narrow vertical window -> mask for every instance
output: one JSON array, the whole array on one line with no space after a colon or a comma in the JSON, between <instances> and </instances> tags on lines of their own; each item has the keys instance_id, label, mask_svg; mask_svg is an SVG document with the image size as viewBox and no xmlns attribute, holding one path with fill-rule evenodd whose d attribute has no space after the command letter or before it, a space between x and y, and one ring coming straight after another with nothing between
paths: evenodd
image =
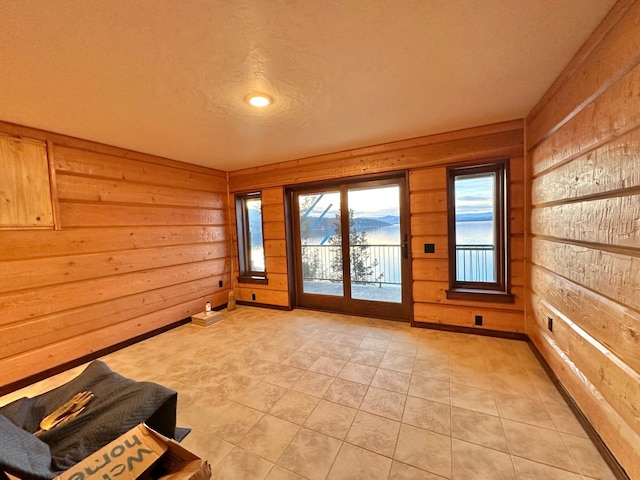
<instances>
[{"instance_id":1,"label":"narrow vertical window","mask_svg":"<svg viewBox=\"0 0 640 480\"><path fill-rule=\"evenodd\" d=\"M265 253L264 248L261 194L258 192L256 193L245 194L236 196L236 217L238 240L239 272L240 281L262 280L266 279Z\"/></svg>"},{"instance_id":2,"label":"narrow vertical window","mask_svg":"<svg viewBox=\"0 0 640 480\"><path fill-rule=\"evenodd\" d=\"M450 289L447 293L448 298L485 299L489 301L513 301L508 291L508 231L506 223L507 200L506 195L507 174L505 162L477 166L448 168L448 181Z\"/></svg>"}]
</instances>

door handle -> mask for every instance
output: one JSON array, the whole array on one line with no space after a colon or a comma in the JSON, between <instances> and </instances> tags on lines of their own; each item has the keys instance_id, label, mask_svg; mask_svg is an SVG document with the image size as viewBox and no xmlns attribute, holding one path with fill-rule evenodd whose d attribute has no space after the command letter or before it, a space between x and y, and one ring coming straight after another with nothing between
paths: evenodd
<instances>
[{"instance_id":1,"label":"door handle","mask_svg":"<svg viewBox=\"0 0 640 480\"><path fill-rule=\"evenodd\" d=\"M402 256L404 259L408 259L408 243L407 236L405 233L404 238L404 239L401 246L401 252Z\"/></svg>"}]
</instances>

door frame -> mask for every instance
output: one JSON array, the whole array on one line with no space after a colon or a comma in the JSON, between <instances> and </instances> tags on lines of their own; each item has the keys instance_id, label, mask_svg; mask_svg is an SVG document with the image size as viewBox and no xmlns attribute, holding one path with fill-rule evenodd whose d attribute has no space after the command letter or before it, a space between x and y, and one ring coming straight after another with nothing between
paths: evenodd
<instances>
[{"instance_id":1,"label":"door frame","mask_svg":"<svg viewBox=\"0 0 640 480\"><path fill-rule=\"evenodd\" d=\"M387 174L365 175L285 186L285 223L287 243L287 262L290 303L292 308L306 308L316 310L395 320L411 323L413 316L412 266L409 188L409 171L396 172ZM398 304L324 295L318 295L317 301L312 301L304 305L300 305L297 272L301 270L299 250L297 245L299 224L295 216L299 214L296 199L297 194L322 190L344 191L355 187L378 186L397 182L400 189L400 218L401 242L404 243L402 236L406 234L406 256L402 270L402 306L400 313L389 310L386 306ZM349 278L343 278L344 290L350 292ZM348 225L342 224L344 238L348 238ZM341 216L344 217L347 206L341 202ZM343 242L343 257L348 246L348 242Z\"/></svg>"}]
</instances>

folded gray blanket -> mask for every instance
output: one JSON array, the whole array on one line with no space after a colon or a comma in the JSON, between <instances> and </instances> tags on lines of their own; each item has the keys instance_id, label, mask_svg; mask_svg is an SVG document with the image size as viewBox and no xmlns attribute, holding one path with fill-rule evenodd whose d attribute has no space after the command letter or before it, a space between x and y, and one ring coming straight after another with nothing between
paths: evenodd
<instances>
[{"instance_id":1,"label":"folded gray blanket","mask_svg":"<svg viewBox=\"0 0 640 480\"><path fill-rule=\"evenodd\" d=\"M62 386L33 398L22 398L0 408L0 470L26 480L51 479L142 422L167 437L174 438L176 430L177 393L163 386L149 382L138 382L124 377L112 371L102 361L94 361L77 377ZM37 437L33 435L43 418L72 398L75 394L87 390L94 394L94 398L77 418Z\"/></svg>"}]
</instances>

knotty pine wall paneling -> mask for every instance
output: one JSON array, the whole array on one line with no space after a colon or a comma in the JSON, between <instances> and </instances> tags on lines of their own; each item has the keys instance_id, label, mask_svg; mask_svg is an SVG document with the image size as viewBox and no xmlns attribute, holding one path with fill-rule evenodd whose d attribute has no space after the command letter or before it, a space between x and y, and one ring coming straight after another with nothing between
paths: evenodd
<instances>
[{"instance_id":1,"label":"knotty pine wall paneling","mask_svg":"<svg viewBox=\"0 0 640 480\"><path fill-rule=\"evenodd\" d=\"M527 167L530 189L530 250L527 274L530 303L527 308L526 332L632 480L640 478L640 92L640 1L620 1L613 9L527 118ZM552 331L548 329L548 317L553 319Z\"/></svg>"},{"instance_id":2,"label":"knotty pine wall paneling","mask_svg":"<svg viewBox=\"0 0 640 480\"><path fill-rule=\"evenodd\" d=\"M226 211L226 173L5 123L0 123L0 133L48 141L55 167L59 230L0 230L0 388L46 370L171 324L203 310L207 299L215 306L225 304L231 283Z\"/></svg>"},{"instance_id":3,"label":"knotty pine wall paneling","mask_svg":"<svg viewBox=\"0 0 640 480\"><path fill-rule=\"evenodd\" d=\"M523 121L518 120L347 151L231 172L229 174L229 188L232 193L262 190L265 204L265 235L267 246L267 265L269 265L269 250L275 255L283 288L287 285L285 228L284 209L281 202L283 187L312 182L405 170L409 171L410 208L412 237L411 242L413 276L414 316L416 321L473 327L475 315L484 315L484 328L522 333L524 329L524 145ZM511 252L512 290L516 299L514 304L482 303L448 300L445 294L448 284L446 193L446 166L497 159L510 157L511 185ZM436 243L436 254L423 254L423 243ZM273 305L283 305L285 297L282 290L282 298L273 299ZM246 290L241 285L238 291L245 300L247 292L258 288ZM269 232L273 232L272 243L267 239ZM231 227L235 233L235 220Z\"/></svg>"}]
</instances>

